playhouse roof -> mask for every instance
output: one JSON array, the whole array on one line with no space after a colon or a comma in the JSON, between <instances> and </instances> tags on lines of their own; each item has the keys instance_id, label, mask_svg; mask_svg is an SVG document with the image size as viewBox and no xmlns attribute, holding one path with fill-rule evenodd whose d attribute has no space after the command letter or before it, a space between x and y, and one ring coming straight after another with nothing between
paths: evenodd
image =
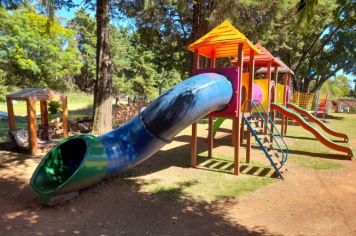
<instances>
[{"instance_id":1,"label":"playhouse roof","mask_svg":"<svg viewBox=\"0 0 356 236\"><path fill-rule=\"evenodd\" d=\"M260 67L267 66L269 62L273 66L281 66L280 60L279 60L273 56L270 52L259 43L258 43L254 45L261 53L261 54L255 56L255 66ZM244 63L248 63L250 59L250 53L246 53L245 55L244 53ZM235 64L237 62L237 58L235 58L231 63Z\"/></svg>"},{"instance_id":2,"label":"playhouse roof","mask_svg":"<svg viewBox=\"0 0 356 236\"><path fill-rule=\"evenodd\" d=\"M272 55L268 50L259 43L258 43L254 46L260 50L261 54L255 56L255 65L258 66L265 66L269 63L271 63L273 67L274 66L281 66L280 60L279 60ZM250 56L251 55L247 54L245 55L244 56L244 63L247 62L249 62Z\"/></svg>"},{"instance_id":3,"label":"playhouse roof","mask_svg":"<svg viewBox=\"0 0 356 236\"><path fill-rule=\"evenodd\" d=\"M294 75L294 72L282 61L278 58L275 58L276 60L280 65L278 68L278 72L283 73L289 73L293 75ZM257 70L256 73L266 73L267 69L265 68L261 68ZM270 70L273 72L274 72L274 67Z\"/></svg>"},{"instance_id":4,"label":"playhouse roof","mask_svg":"<svg viewBox=\"0 0 356 236\"><path fill-rule=\"evenodd\" d=\"M199 54L205 57L210 58L215 56L215 58L230 57L236 57L238 52L238 44L243 42L243 49L245 53L249 53L252 49L256 54L260 54L260 51L254 46L252 42L248 40L245 36L228 21L227 20L222 23L213 29L208 33L188 46L188 50L194 52L195 49L198 49Z\"/></svg>"},{"instance_id":5,"label":"playhouse roof","mask_svg":"<svg viewBox=\"0 0 356 236\"><path fill-rule=\"evenodd\" d=\"M6 97L8 97L14 100L25 100L29 99L37 101L44 101L49 100L47 101L56 100L60 100L64 98L65 97L64 95L60 93L50 89L32 88L26 88L21 90L7 95Z\"/></svg>"}]
</instances>

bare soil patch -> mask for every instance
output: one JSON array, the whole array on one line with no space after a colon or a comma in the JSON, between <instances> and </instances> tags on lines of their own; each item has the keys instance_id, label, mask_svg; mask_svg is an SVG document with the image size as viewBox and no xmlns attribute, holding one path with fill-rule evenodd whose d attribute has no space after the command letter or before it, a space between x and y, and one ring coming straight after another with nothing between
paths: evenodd
<instances>
[{"instance_id":1,"label":"bare soil patch","mask_svg":"<svg viewBox=\"0 0 356 236\"><path fill-rule=\"evenodd\" d=\"M147 180L140 177L172 167L181 169L189 168L189 155L182 159L175 158L169 159L170 149L185 145L182 152L186 152L187 134L182 134L184 138L179 138L163 151L157 154L150 160L143 164L138 171L133 170L123 176L107 180L92 188L85 190L75 199L51 208L40 205L28 184L31 175L41 158L4 151L0 151L0 235L356 235L356 161L341 161L345 168L334 170L316 170L304 168L291 163L288 168L285 181L279 181L236 199L229 199L212 202L198 201L185 195L177 200L167 199L158 194L141 191ZM231 152L229 147L216 147L222 152ZM202 142L200 148L206 148ZM126 178L134 174L135 178ZM258 151L253 151L258 155Z\"/></svg>"}]
</instances>

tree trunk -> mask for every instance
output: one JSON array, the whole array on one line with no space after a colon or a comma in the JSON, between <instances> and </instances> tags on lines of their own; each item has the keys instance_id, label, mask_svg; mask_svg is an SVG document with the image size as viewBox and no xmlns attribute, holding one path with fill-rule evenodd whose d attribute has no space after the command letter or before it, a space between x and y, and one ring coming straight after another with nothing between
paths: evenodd
<instances>
[{"instance_id":1,"label":"tree trunk","mask_svg":"<svg viewBox=\"0 0 356 236\"><path fill-rule=\"evenodd\" d=\"M209 23L207 19L210 15L217 5L217 1L198 0L193 4L193 10L192 35L191 39L192 42L198 39L208 32L209 27Z\"/></svg>"},{"instance_id":2,"label":"tree trunk","mask_svg":"<svg viewBox=\"0 0 356 236\"><path fill-rule=\"evenodd\" d=\"M112 84L112 75L113 67L110 55L109 34L109 18L110 0L97 0L96 18L97 22L97 36L96 59L96 78L94 90L94 110L93 133L96 134L102 134L112 129L112 100L111 96Z\"/></svg>"}]
</instances>

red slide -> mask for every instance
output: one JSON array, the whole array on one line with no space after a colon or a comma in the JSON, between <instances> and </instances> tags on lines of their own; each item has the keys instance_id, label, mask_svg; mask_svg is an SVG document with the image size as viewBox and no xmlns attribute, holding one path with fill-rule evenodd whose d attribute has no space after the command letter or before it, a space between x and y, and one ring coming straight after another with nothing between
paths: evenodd
<instances>
[{"instance_id":1,"label":"red slide","mask_svg":"<svg viewBox=\"0 0 356 236\"><path fill-rule=\"evenodd\" d=\"M343 146L331 141L320 133L312 126L300 115L292 110L289 109L281 105L272 102L271 107L272 110L276 110L286 116L290 118L295 120L299 125L310 132L311 133L323 144L328 147L337 151L343 152L347 154L348 157L353 157L353 153L351 149L348 147Z\"/></svg>"},{"instance_id":2,"label":"red slide","mask_svg":"<svg viewBox=\"0 0 356 236\"><path fill-rule=\"evenodd\" d=\"M297 113L308 118L308 120L316 124L321 128L327 133L331 135L336 137L343 138L345 142L348 142L349 140L348 136L346 134L338 132L333 130L328 127L318 119L311 114L306 110L292 103L288 103L286 107L293 110Z\"/></svg>"}]
</instances>

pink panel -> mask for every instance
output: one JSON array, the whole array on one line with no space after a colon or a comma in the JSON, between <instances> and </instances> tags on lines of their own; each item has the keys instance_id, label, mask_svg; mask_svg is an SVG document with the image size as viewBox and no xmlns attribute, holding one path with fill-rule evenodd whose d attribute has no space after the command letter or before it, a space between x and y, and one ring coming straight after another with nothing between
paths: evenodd
<instances>
[{"instance_id":1,"label":"pink panel","mask_svg":"<svg viewBox=\"0 0 356 236\"><path fill-rule=\"evenodd\" d=\"M263 92L259 86L255 84L253 84L253 101L257 101L262 102L263 100Z\"/></svg>"}]
</instances>

